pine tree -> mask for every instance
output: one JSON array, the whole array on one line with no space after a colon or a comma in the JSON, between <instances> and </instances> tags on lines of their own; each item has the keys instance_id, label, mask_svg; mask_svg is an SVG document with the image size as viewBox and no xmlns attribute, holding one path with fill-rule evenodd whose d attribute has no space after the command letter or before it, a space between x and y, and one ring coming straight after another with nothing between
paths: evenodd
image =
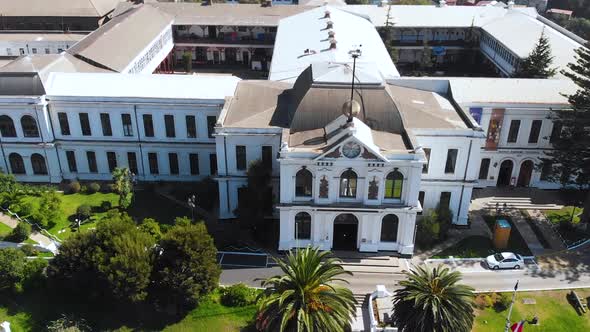
<instances>
[{"instance_id":1,"label":"pine tree","mask_svg":"<svg viewBox=\"0 0 590 332\"><path fill-rule=\"evenodd\" d=\"M554 76L556 72L556 68L550 68L553 61L553 57L551 51L551 47L547 38L543 31L538 42L527 58L523 59L513 76L519 78L548 78Z\"/></svg>"},{"instance_id":2,"label":"pine tree","mask_svg":"<svg viewBox=\"0 0 590 332\"><path fill-rule=\"evenodd\" d=\"M576 93L567 96L572 109L554 111L553 123L555 128L561 128L560 135L554 135L552 142L555 149L545 152L547 158L542 158L541 166L551 170L548 180L560 183L564 186L574 185L580 188L587 188L590 183L590 133L586 128L590 128L590 42L576 50L576 63L568 64L569 71L563 70L562 74L572 80L579 88ZM582 221L590 222L590 193L585 198Z\"/></svg>"}]
</instances>

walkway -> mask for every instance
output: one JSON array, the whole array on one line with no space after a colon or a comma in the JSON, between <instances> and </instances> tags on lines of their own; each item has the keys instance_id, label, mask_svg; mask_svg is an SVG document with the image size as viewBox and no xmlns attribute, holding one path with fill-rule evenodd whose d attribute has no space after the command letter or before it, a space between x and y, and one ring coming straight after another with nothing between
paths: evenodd
<instances>
[{"instance_id":1,"label":"walkway","mask_svg":"<svg viewBox=\"0 0 590 332\"><path fill-rule=\"evenodd\" d=\"M57 249L56 245L51 239L44 235L40 233L35 231L28 237L36 242L42 247L47 249L55 253ZM18 221L14 218L10 217L2 212L0 212L0 222L6 225L11 228L16 228Z\"/></svg>"}]
</instances>

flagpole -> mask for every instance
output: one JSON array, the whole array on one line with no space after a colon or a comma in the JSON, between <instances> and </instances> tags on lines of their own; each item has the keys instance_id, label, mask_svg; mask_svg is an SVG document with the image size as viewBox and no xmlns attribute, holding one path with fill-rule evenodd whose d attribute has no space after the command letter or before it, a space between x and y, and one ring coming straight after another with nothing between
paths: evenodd
<instances>
[{"instance_id":1,"label":"flagpole","mask_svg":"<svg viewBox=\"0 0 590 332\"><path fill-rule=\"evenodd\" d=\"M516 292L518 288L519 279L517 281L514 288L512 299L508 314L506 321L505 328L505 332L509 332L510 328L510 324L511 320L510 319L513 306L514 302L515 302Z\"/></svg>"}]
</instances>

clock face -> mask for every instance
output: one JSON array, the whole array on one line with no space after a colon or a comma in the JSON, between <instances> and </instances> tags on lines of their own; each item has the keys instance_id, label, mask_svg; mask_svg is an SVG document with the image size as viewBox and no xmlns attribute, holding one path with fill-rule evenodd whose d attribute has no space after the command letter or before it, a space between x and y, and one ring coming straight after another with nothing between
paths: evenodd
<instances>
[{"instance_id":1,"label":"clock face","mask_svg":"<svg viewBox=\"0 0 590 332\"><path fill-rule=\"evenodd\" d=\"M351 158L356 158L361 152L361 146L358 144L354 142L347 142L342 148L342 152L346 157Z\"/></svg>"}]
</instances>

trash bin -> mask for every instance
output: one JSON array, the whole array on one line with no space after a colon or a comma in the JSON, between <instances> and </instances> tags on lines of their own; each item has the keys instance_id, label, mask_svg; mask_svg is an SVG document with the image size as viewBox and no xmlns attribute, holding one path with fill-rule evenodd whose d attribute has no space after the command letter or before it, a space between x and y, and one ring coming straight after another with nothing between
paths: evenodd
<instances>
[{"instance_id":1,"label":"trash bin","mask_svg":"<svg viewBox=\"0 0 590 332\"><path fill-rule=\"evenodd\" d=\"M510 236L511 230L511 224L505 219L497 219L495 224L494 233L494 247L497 249L503 249L507 248Z\"/></svg>"}]
</instances>

